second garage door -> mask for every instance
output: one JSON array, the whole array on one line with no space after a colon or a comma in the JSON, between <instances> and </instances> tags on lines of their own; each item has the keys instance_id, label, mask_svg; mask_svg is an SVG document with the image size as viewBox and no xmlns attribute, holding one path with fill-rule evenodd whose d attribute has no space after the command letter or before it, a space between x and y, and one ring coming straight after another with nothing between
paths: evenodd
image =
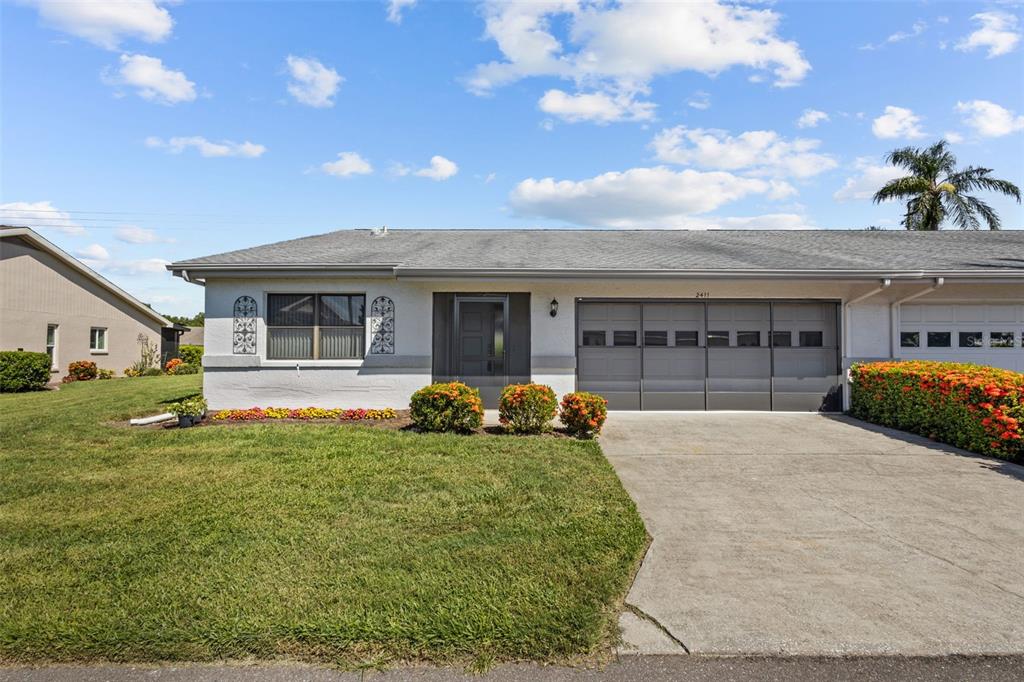
<instances>
[{"instance_id":1,"label":"second garage door","mask_svg":"<svg viewBox=\"0 0 1024 682\"><path fill-rule=\"evenodd\" d=\"M608 398L610 409L657 410L767 410L811 411L840 409L840 378L838 346L838 304L831 302L746 301L727 302L601 300L578 302L578 390L596 392Z\"/></svg>"}]
</instances>

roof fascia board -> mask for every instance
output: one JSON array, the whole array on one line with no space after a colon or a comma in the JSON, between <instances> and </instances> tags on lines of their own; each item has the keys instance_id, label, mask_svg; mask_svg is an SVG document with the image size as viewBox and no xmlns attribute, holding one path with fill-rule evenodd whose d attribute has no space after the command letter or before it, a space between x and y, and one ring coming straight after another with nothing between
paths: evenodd
<instances>
[{"instance_id":1,"label":"roof fascia board","mask_svg":"<svg viewBox=\"0 0 1024 682\"><path fill-rule=\"evenodd\" d=\"M598 269L556 270L500 269L438 269L396 268L396 277L402 279L468 278L490 278L589 279L762 279L797 279L820 280L850 279L854 280L888 278L895 280L915 280L934 277L969 278L981 280L1000 279L1012 281L1024 281L1024 271L984 270L946 271L811 270L604 270Z\"/></svg>"},{"instance_id":2,"label":"roof fascia board","mask_svg":"<svg viewBox=\"0 0 1024 682\"><path fill-rule=\"evenodd\" d=\"M30 228L20 227L4 228L0 233L0 238L15 237L21 237L55 258L129 304L150 318L158 322L165 327L170 327L173 323L139 300L49 241Z\"/></svg>"}]
</instances>

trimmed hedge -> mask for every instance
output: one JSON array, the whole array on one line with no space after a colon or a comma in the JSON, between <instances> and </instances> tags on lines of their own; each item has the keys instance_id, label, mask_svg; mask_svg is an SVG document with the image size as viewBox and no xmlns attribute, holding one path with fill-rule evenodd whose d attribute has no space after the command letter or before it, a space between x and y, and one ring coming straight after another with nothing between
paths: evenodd
<instances>
[{"instance_id":1,"label":"trimmed hedge","mask_svg":"<svg viewBox=\"0 0 1024 682\"><path fill-rule=\"evenodd\" d=\"M851 415L866 421L910 432L982 454L1013 460L1024 460L1024 444L1021 427L1024 422L1024 374L980 365L923 361L857 363L851 367Z\"/></svg>"},{"instance_id":2,"label":"trimmed hedge","mask_svg":"<svg viewBox=\"0 0 1024 682\"><path fill-rule=\"evenodd\" d=\"M481 427L483 415L483 407L479 391L460 382L431 384L415 392L410 399L410 416L414 424L421 430L431 432L469 432Z\"/></svg>"},{"instance_id":3,"label":"trimmed hedge","mask_svg":"<svg viewBox=\"0 0 1024 682\"><path fill-rule=\"evenodd\" d=\"M551 429L550 423L555 417L558 403L556 395L551 387L540 384L528 383L530 384L512 384L505 387L500 395L499 410L499 420L507 432L522 434L539 434Z\"/></svg>"},{"instance_id":4,"label":"trimmed hedge","mask_svg":"<svg viewBox=\"0 0 1024 682\"><path fill-rule=\"evenodd\" d=\"M0 392L17 392L37 390L43 389L51 378L51 359L47 353L23 351L0 351Z\"/></svg>"},{"instance_id":5,"label":"trimmed hedge","mask_svg":"<svg viewBox=\"0 0 1024 682\"><path fill-rule=\"evenodd\" d=\"M186 344L179 347L178 354L181 360L190 365L201 366L201 361L204 350L204 346Z\"/></svg>"}]
</instances>

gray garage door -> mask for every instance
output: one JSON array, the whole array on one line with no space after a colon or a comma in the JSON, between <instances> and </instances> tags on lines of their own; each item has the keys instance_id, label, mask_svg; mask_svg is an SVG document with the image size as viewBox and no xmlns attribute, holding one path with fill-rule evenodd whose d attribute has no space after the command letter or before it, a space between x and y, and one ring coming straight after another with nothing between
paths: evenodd
<instances>
[{"instance_id":1,"label":"gray garage door","mask_svg":"<svg viewBox=\"0 0 1024 682\"><path fill-rule=\"evenodd\" d=\"M606 396L612 409L679 410L745 410L826 411L839 410L840 368L838 349L838 304L829 302L743 302L643 301L605 300L578 303L578 389Z\"/></svg>"}]
</instances>

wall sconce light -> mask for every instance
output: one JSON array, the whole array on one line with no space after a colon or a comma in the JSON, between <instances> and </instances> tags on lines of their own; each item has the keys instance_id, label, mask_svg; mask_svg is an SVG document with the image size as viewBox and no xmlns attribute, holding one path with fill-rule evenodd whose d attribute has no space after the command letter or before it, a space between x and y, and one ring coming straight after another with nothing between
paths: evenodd
<instances>
[{"instance_id":1,"label":"wall sconce light","mask_svg":"<svg viewBox=\"0 0 1024 682\"><path fill-rule=\"evenodd\" d=\"M550 303L550 317L556 317L558 310L559 303L558 303L557 299L552 299Z\"/></svg>"}]
</instances>

